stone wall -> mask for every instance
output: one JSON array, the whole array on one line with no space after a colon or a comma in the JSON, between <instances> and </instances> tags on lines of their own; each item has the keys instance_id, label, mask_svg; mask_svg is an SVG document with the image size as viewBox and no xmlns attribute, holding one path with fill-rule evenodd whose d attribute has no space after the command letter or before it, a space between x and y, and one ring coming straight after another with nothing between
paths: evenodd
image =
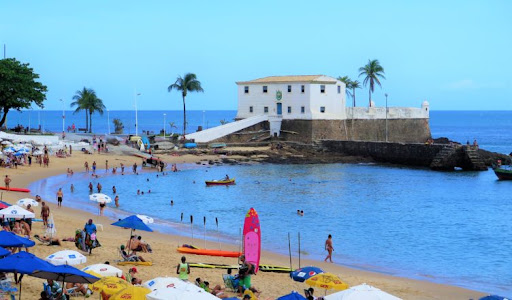
<instances>
[{"instance_id":1,"label":"stone wall","mask_svg":"<svg viewBox=\"0 0 512 300\"><path fill-rule=\"evenodd\" d=\"M211 142L238 143L256 142L261 140L265 138L270 138L269 126L269 122L265 121L266 122L261 122L257 124L246 128L240 131L236 132L215 140Z\"/></svg>"}]
</instances>

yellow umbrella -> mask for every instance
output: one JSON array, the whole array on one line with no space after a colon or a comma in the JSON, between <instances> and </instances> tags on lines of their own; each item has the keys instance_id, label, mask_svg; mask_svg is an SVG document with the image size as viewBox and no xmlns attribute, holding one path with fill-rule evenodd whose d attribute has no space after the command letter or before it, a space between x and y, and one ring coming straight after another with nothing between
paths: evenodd
<instances>
[{"instance_id":1,"label":"yellow umbrella","mask_svg":"<svg viewBox=\"0 0 512 300\"><path fill-rule=\"evenodd\" d=\"M112 276L106 276L108 277L104 277L92 284L92 290L96 292L102 292L106 294L107 295L112 295L131 285L126 281L120 278Z\"/></svg>"},{"instance_id":2,"label":"yellow umbrella","mask_svg":"<svg viewBox=\"0 0 512 300\"><path fill-rule=\"evenodd\" d=\"M104 276L98 273L91 270L88 270L84 271L84 272L99 278L105 277Z\"/></svg>"},{"instance_id":3,"label":"yellow umbrella","mask_svg":"<svg viewBox=\"0 0 512 300\"><path fill-rule=\"evenodd\" d=\"M151 290L145 287L141 286L129 286L118 292L110 297L109 300L123 300L134 299L132 300L139 299L146 299L146 295L151 292Z\"/></svg>"},{"instance_id":4,"label":"yellow umbrella","mask_svg":"<svg viewBox=\"0 0 512 300\"><path fill-rule=\"evenodd\" d=\"M306 280L306 284L316 287L323 288L327 290L331 290L331 289L340 291L343 290L348 289L349 286L345 283L337 276L331 273L321 273L314 276L313 276Z\"/></svg>"}]
</instances>

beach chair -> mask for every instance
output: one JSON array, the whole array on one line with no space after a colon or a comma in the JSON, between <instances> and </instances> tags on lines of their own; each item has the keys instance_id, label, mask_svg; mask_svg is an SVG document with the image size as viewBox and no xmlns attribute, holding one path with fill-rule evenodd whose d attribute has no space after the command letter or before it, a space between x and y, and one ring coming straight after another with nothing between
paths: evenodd
<instances>
[{"instance_id":1,"label":"beach chair","mask_svg":"<svg viewBox=\"0 0 512 300\"><path fill-rule=\"evenodd\" d=\"M128 256L124 255L123 250L121 250L121 247L118 247L118 252L121 259L120 261L135 262L139 261L137 260L139 259L135 256Z\"/></svg>"},{"instance_id":2,"label":"beach chair","mask_svg":"<svg viewBox=\"0 0 512 300\"><path fill-rule=\"evenodd\" d=\"M12 281L10 279L7 279L0 281L0 299L8 299L15 300L15 294L17 293L17 289L16 287L12 285Z\"/></svg>"},{"instance_id":3,"label":"beach chair","mask_svg":"<svg viewBox=\"0 0 512 300\"><path fill-rule=\"evenodd\" d=\"M233 292L237 292L238 290L238 288L233 281L232 276L228 274L223 274L223 279L226 289L227 289Z\"/></svg>"}]
</instances>

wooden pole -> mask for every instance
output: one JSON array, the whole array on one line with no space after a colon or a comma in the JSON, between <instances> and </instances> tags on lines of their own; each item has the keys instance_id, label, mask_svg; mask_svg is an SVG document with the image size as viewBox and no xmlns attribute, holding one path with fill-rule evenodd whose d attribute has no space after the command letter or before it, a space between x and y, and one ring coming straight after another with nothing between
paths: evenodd
<instances>
[{"instance_id":1,"label":"wooden pole","mask_svg":"<svg viewBox=\"0 0 512 300\"><path fill-rule=\"evenodd\" d=\"M206 218L204 215L204 247L206 250Z\"/></svg>"},{"instance_id":2,"label":"wooden pole","mask_svg":"<svg viewBox=\"0 0 512 300\"><path fill-rule=\"evenodd\" d=\"M221 246L220 237L219 228L218 219L217 217L215 218L217 229L217 233L219 245L219 250L221 250Z\"/></svg>"},{"instance_id":3,"label":"wooden pole","mask_svg":"<svg viewBox=\"0 0 512 300\"><path fill-rule=\"evenodd\" d=\"M300 232L298 232L298 254L299 268L301 268L301 248L300 239L301 241L300 236Z\"/></svg>"},{"instance_id":4,"label":"wooden pole","mask_svg":"<svg viewBox=\"0 0 512 300\"><path fill-rule=\"evenodd\" d=\"M194 216L190 215L191 229L191 235L193 241L193 217Z\"/></svg>"},{"instance_id":5,"label":"wooden pole","mask_svg":"<svg viewBox=\"0 0 512 300\"><path fill-rule=\"evenodd\" d=\"M288 233L289 250L289 252L290 266L290 270L292 270L292 261L291 248L291 244L290 233Z\"/></svg>"},{"instance_id":6,"label":"wooden pole","mask_svg":"<svg viewBox=\"0 0 512 300\"><path fill-rule=\"evenodd\" d=\"M180 224L180 228L182 226L183 218L183 211L181 214ZM179 240L179 237L178 240L178 247L182 246L179 244L181 244Z\"/></svg>"}]
</instances>

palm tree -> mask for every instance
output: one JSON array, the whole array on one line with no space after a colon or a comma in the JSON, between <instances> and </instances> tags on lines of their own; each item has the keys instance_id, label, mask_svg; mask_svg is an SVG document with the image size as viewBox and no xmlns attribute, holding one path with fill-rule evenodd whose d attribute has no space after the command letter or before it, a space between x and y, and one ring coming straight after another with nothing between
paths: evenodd
<instances>
[{"instance_id":1,"label":"palm tree","mask_svg":"<svg viewBox=\"0 0 512 300\"><path fill-rule=\"evenodd\" d=\"M352 89L353 107L357 106L356 105L355 94L356 96L355 90L359 88L361 88L360 83L358 80L354 80L356 81L351 81L347 87L347 88Z\"/></svg>"},{"instance_id":2,"label":"palm tree","mask_svg":"<svg viewBox=\"0 0 512 300\"><path fill-rule=\"evenodd\" d=\"M97 97L94 91L93 90L93 94L89 98L86 105L89 112L89 133L92 133L92 115L96 112L100 113L100 115L103 115L103 113L106 108L101 99Z\"/></svg>"},{"instance_id":3,"label":"palm tree","mask_svg":"<svg viewBox=\"0 0 512 300\"><path fill-rule=\"evenodd\" d=\"M183 137L185 137L186 131L186 103L185 101L188 91L193 92L204 92L204 90L202 89L200 81L198 81L196 75L192 73L187 73L184 77L178 76L176 82L168 87L168 92L170 92L174 89L181 91L182 95L183 105Z\"/></svg>"},{"instance_id":4,"label":"palm tree","mask_svg":"<svg viewBox=\"0 0 512 300\"><path fill-rule=\"evenodd\" d=\"M346 87L345 91L347 96L350 97L352 97L351 93L350 88L349 88L352 81L348 76L343 76L342 78L341 76L336 79L344 83L345 83Z\"/></svg>"},{"instance_id":5,"label":"palm tree","mask_svg":"<svg viewBox=\"0 0 512 300\"><path fill-rule=\"evenodd\" d=\"M379 78L386 79L384 75L384 69L380 64L378 60L369 60L367 65L363 67L359 68L360 76L364 75L365 77L363 82L364 86L367 86L369 82L369 104L371 107L371 95L373 91L374 93L375 81L380 87L381 85Z\"/></svg>"},{"instance_id":6,"label":"palm tree","mask_svg":"<svg viewBox=\"0 0 512 300\"><path fill-rule=\"evenodd\" d=\"M174 133L173 128L177 129L178 128L175 124L175 122L169 122L169 126L170 126L172 133L171 131L171 136L175 134Z\"/></svg>"},{"instance_id":7,"label":"palm tree","mask_svg":"<svg viewBox=\"0 0 512 300\"><path fill-rule=\"evenodd\" d=\"M70 104L72 108L76 106L74 113L77 113L81 111L81 110L85 110L86 130L87 131L89 127L88 124L88 109L86 105L86 104L88 100L94 92L92 89L89 89L85 87L81 90L77 90L75 94L72 99L75 101Z\"/></svg>"}]
</instances>

